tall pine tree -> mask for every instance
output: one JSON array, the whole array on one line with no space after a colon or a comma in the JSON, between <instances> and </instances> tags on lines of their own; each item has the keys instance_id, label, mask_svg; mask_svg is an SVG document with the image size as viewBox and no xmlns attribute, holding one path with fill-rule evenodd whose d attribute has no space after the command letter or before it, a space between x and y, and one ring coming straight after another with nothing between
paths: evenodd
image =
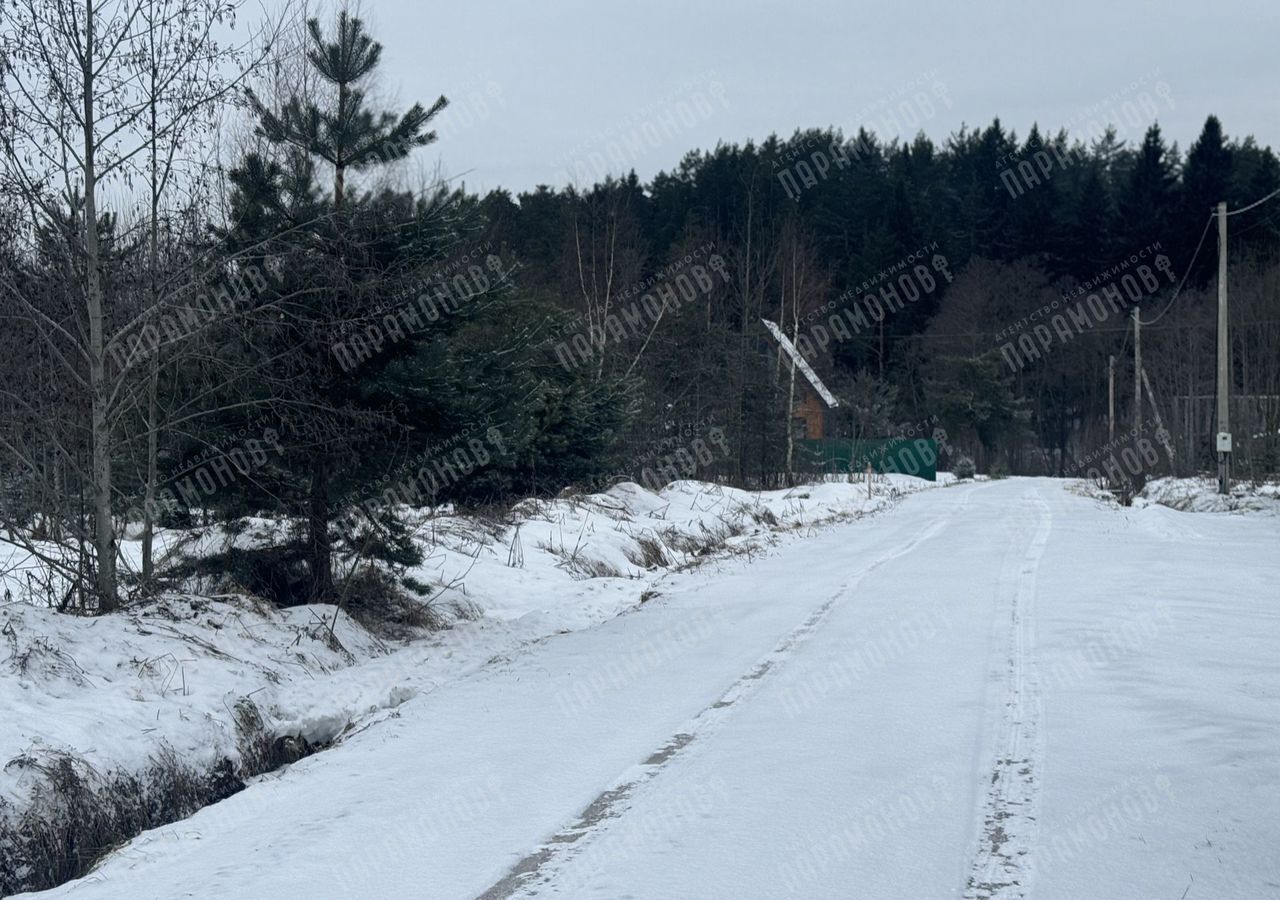
<instances>
[{"instance_id":1,"label":"tall pine tree","mask_svg":"<svg viewBox=\"0 0 1280 900\"><path fill-rule=\"evenodd\" d=\"M330 227L317 229L314 235L326 245L331 292L339 308L359 305L353 287L353 269L362 269L359 249L352 239L357 226L348 208L347 170L360 171L406 158L413 149L435 142L436 133L425 129L448 102L442 95L428 109L417 103L401 115L368 109L364 87L381 60L382 46L367 35L362 21L343 10L338 15L334 39L326 39L316 18L308 21L309 40L307 62L332 92L324 104L298 95L291 96L275 111L250 92L250 98L259 117L259 132L269 141L328 163L333 169ZM332 594L332 544L329 529L335 492L332 480L336 441L312 441L307 522L312 599L324 599ZM322 333L312 335L316 338L306 350L314 356L316 387L322 395L342 394L343 375ZM331 310L328 323L335 323Z\"/></svg>"}]
</instances>

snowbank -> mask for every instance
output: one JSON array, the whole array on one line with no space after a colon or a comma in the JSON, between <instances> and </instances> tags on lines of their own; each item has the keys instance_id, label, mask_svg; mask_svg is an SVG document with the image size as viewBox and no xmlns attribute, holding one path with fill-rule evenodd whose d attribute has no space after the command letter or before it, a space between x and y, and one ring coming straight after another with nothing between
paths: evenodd
<instances>
[{"instance_id":1,"label":"snowbank","mask_svg":"<svg viewBox=\"0 0 1280 900\"><path fill-rule=\"evenodd\" d=\"M1249 482L1238 482L1232 485L1231 493L1225 496L1218 493L1216 480L1208 478L1161 478L1149 482L1135 500L1135 505L1155 504L1186 512L1212 512L1280 514L1280 483L1273 482L1256 485Z\"/></svg>"},{"instance_id":2,"label":"snowbank","mask_svg":"<svg viewBox=\"0 0 1280 900\"><path fill-rule=\"evenodd\" d=\"M432 604L469 610L477 616L444 630L395 641L381 640L333 606L311 605L282 609L242 596L168 595L107 617L78 618L25 602L0 603L0 762L0 797L21 808L41 770L32 764L44 754L69 753L102 771L144 772L152 759L171 748L182 761L205 771L224 759L239 769L245 735L237 732L237 707L249 697L270 736L298 735L313 743L332 741L390 714L404 701L512 653L524 644L611 618L661 593L661 581L672 570L731 553L755 552L817 524L879 511L904 493L932 486L918 479L894 475L876 479L869 497L866 484L824 483L759 494L691 481L675 482L656 494L627 482L604 493L517 504L511 524L487 523L463 516L421 513L413 523L426 560L409 574L437 588ZM0 573L0 591L23 597L25 572ZM165 536L213 552L217 543L205 534ZM22 557L21 551L0 542L0 563ZM254 522L251 532L271 531L272 522ZM248 540L243 532L221 542Z\"/></svg>"}]
</instances>

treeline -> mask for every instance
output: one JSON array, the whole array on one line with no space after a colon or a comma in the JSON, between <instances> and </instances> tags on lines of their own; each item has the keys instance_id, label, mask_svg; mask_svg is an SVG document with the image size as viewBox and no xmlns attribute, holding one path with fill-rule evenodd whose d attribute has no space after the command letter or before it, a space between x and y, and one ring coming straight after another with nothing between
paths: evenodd
<instances>
[{"instance_id":1,"label":"treeline","mask_svg":"<svg viewBox=\"0 0 1280 900\"><path fill-rule=\"evenodd\" d=\"M852 438L945 433L948 452L975 454L982 469L1073 475L1121 439L1108 434L1108 357L1118 356L1119 432L1160 432L1160 468L1190 471L1207 460L1212 391L1214 244L1208 210L1221 199L1237 208L1280 188L1276 156L1250 139L1229 140L1214 117L1183 158L1154 127L1132 148L1109 133L1085 145L1064 134L1017 137L999 125L906 144L825 129L689 154L676 169L642 184L634 173L589 186L479 196L443 183L407 190L400 162L437 139L431 128L447 99L390 112L366 99L382 50L354 17L271 26L234 48L213 40L235 5L151 0L141 21L123 4L100 4L87 42L65 0L30 5L6 23L0 118L9 128L0 171L0 524L41 563L38 590L59 608L104 610L188 576L213 573L284 602L343 599L393 583L418 557L401 515L406 506L495 503L632 478L654 485L685 476L772 487L797 475L797 376L761 321L777 322L841 402L827 413L827 434ZM1278 308L1274 203L1232 219L1233 357L1247 465L1276 469ZM218 523L241 529L257 514L279 524L277 539L193 561L155 537L162 526ZM1133 422L1126 314L1142 306L1146 410ZM236 111L253 124L214 157L200 154Z\"/></svg>"},{"instance_id":2,"label":"treeline","mask_svg":"<svg viewBox=\"0 0 1280 900\"><path fill-rule=\"evenodd\" d=\"M652 434L675 409L696 420L711 415L730 429L737 453L723 473L742 480L779 470L781 438L774 437L772 453L751 454L752 436L781 433L787 413L762 401L779 389L761 317L780 321L845 405L833 414L839 435L890 435L902 425L938 418L954 444L977 456L982 466L1023 473L1071 474L1107 437L1109 356L1116 355L1118 434L1129 422L1133 380L1130 311L1140 305L1147 320L1145 370L1160 422L1176 452L1160 466L1186 473L1209 462L1214 368L1216 230L1209 213L1220 200L1237 209L1280 188L1277 156L1250 138L1230 140L1212 115L1186 154L1168 146L1154 124L1134 147L1107 132L1086 144L1065 133L1014 135L997 121L980 130L962 130L939 145L922 135L907 143L825 129L689 154L677 169L641 185L634 176L579 189L490 194L482 200L491 239L523 260L523 287L532 295L603 314L608 284L632 285L696 247L714 247L731 277L661 327L602 336L593 358L604 371L630 371L644 380L640 436ZM1280 206L1272 201L1231 220L1233 355L1240 428L1250 432L1237 452L1257 473L1277 468L1279 300L1273 286ZM1146 398L1142 427L1157 430Z\"/></svg>"}]
</instances>

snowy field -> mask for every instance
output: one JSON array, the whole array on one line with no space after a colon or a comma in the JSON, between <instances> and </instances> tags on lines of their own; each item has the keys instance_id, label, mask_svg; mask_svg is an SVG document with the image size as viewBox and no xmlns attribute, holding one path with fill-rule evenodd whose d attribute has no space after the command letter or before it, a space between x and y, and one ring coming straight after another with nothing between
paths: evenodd
<instances>
[{"instance_id":1,"label":"snowy field","mask_svg":"<svg viewBox=\"0 0 1280 900\"><path fill-rule=\"evenodd\" d=\"M97 898L268 897L278 900L362 897L803 898L1099 898L1191 900L1280 897L1280 516L1181 512L1155 503L1119 510L1048 479L1013 479L907 492L911 479L896 479L868 501L864 487L832 484L756 496L679 482L657 496L626 486L601 497L529 507L520 526L523 561L517 566L511 530L482 539L463 521L436 530L436 550L421 575L447 584L465 570L466 595L485 615L431 638L390 645L340 617L336 644L319 625L333 609L264 610L246 601L169 600L164 607L106 619L74 620L16 604L0 608L0 629L17 648L0 671L7 759L53 747L74 749L100 765L140 765L163 739L188 755L235 756L232 706L250 691L273 729L340 741L186 820L139 836L85 878L42 896ZM665 560L645 569L639 537L657 535ZM22 767L5 767L5 792L22 797Z\"/></svg>"}]
</instances>

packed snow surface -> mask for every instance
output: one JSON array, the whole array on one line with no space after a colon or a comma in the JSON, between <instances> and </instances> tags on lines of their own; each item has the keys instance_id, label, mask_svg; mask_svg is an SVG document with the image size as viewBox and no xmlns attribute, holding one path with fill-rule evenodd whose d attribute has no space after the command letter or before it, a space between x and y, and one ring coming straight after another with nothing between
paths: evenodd
<instances>
[{"instance_id":1,"label":"packed snow surface","mask_svg":"<svg viewBox=\"0 0 1280 900\"><path fill-rule=\"evenodd\" d=\"M255 704L272 735L299 735L313 742L328 742L385 714L410 698L483 666L491 659L553 634L599 623L639 604L647 592L660 592L668 571L703 560L705 550L758 552L790 531L798 535L825 521L874 513L905 493L933 486L913 477L887 476L872 484L827 483L758 494L690 481L675 482L657 494L627 482L599 494L547 501L524 501L504 524L450 514L414 513L415 534L426 559L409 574L436 589L430 603L448 619L458 607L472 615L446 631L406 641L380 640L330 604L279 608L241 596L169 595L106 617L73 617L33 603L42 596L26 576L35 568L26 553L0 541L0 594L19 599L0 604L0 797L21 807L36 769L23 763L52 751L72 753L100 771L140 772L163 746L200 769L224 757L238 762L235 704L245 696ZM280 526L264 520L250 520L232 533L213 529L161 532L158 543L197 554L269 540ZM663 557L644 559L644 543ZM135 540L124 549L137 556Z\"/></svg>"},{"instance_id":2,"label":"packed snow surface","mask_svg":"<svg viewBox=\"0 0 1280 900\"><path fill-rule=\"evenodd\" d=\"M1123 510L1067 490L1060 481L1015 478L916 492L876 515L798 532L759 552L721 555L687 570L664 569L657 584L623 578L561 580L549 569L504 573L506 546L475 600L511 629L531 616L572 622L443 677L436 663L462 635L446 632L430 651L410 646L349 669L391 665L406 695L372 725L188 819L130 841L87 877L47 894L77 898L271 897L275 900L342 898L564 897L569 898L1168 898L1232 900L1280 895L1280 517L1182 513L1158 504ZM340 687L338 670L299 676L316 699ZM526 525L526 541L572 548L577 536ZM697 487L676 485L660 499L692 515ZM305 720L305 703L280 696L280 715ZM852 505L849 485L807 490L809 502L838 491ZM640 589L657 591L644 603L603 598ZM600 513L598 560L615 540ZM307 630L305 608L291 626ZM577 619L561 608L591 609Z\"/></svg>"}]
</instances>

